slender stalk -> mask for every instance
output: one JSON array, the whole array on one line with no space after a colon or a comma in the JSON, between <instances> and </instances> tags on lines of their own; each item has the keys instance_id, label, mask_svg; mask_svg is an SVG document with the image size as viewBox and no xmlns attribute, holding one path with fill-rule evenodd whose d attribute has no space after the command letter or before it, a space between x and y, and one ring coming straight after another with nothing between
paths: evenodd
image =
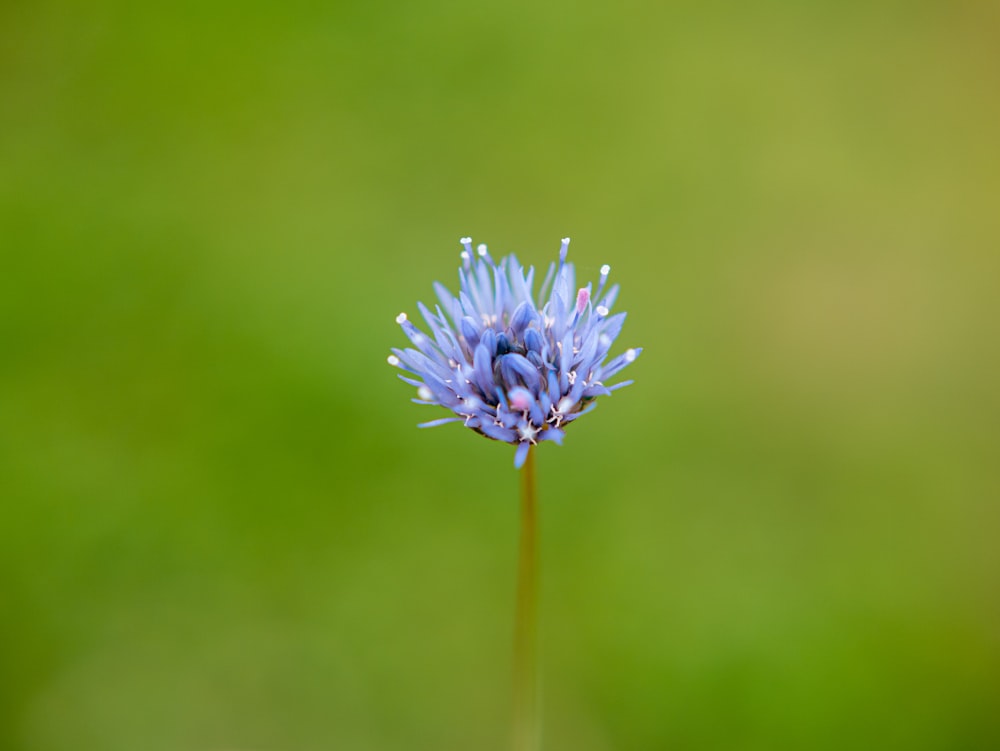
<instances>
[{"instance_id":1,"label":"slender stalk","mask_svg":"<svg viewBox=\"0 0 1000 751\"><path fill-rule=\"evenodd\" d=\"M539 684L537 650L538 636L537 613L538 557L537 502L535 476L535 449L531 448L521 472L521 519L514 643L514 728L513 751L537 751L540 747L539 697Z\"/></svg>"}]
</instances>

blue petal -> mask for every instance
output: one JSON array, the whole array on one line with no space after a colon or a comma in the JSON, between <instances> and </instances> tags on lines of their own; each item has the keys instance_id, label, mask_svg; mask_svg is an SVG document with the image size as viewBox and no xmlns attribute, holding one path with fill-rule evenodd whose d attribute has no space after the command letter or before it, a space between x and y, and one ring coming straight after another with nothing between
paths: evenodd
<instances>
[{"instance_id":1,"label":"blue petal","mask_svg":"<svg viewBox=\"0 0 1000 751\"><path fill-rule=\"evenodd\" d=\"M487 327L480 335L480 344L486 348L491 359L496 355L497 349L497 336L495 331L491 328Z\"/></svg>"},{"instance_id":2,"label":"blue petal","mask_svg":"<svg viewBox=\"0 0 1000 751\"><path fill-rule=\"evenodd\" d=\"M511 412L501 408L498 408L497 415L503 427L506 428L512 429L517 426L520 421L520 415Z\"/></svg>"},{"instance_id":3,"label":"blue petal","mask_svg":"<svg viewBox=\"0 0 1000 751\"><path fill-rule=\"evenodd\" d=\"M519 378L528 389L534 392L539 389L540 381L538 369L526 358L521 355L512 353L504 356L500 359L500 366L501 374L509 388L517 386Z\"/></svg>"},{"instance_id":4,"label":"blue petal","mask_svg":"<svg viewBox=\"0 0 1000 751\"><path fill-rule=\"evenodd\" d=\"M533 304L529 300L525 300L518 305L511 317L509 325L515 336L520 337L531 322L535 319L536 315Z\"/></svg>"},{"instance_id":5,"label":"blue petal","mask_svg":"<svg viewBox=\"0 0 1000 751\"><path fill-rule=\"evenodd\" d=\"M620 286L616 283L611 286L608 290L600 304L609 309L610 310L613 306L617 298L620 288Z\"/></svg>"},{"instance_id":6,"label":"blue petal","mask_svg":"<svg viewBox=\"0 0 1000 751\"><path fill-rule=\"evenodd\" d=\"M515 443L515 432L510 429L504 428L495 424L489 419L483 419L479 429L485 435L490 438L508 443Z\"/></svg>"},{"instance_id":7,"label":"blue petal","mask_svg":"<svg viewBox=\"0 0 1000 751\"><path fill-rule=\"evenodd\" d=\"M495 288L494 311L499 318L504 311L512 307L511 299L512 297L510 287L505 270L501 268L494 270L495 284Z\"/></svg>"},{"instance_id":8,"label":"blue petal","mask_svg":"<svg viewBox=\"0 0 1000 751\"><path fill-rule=\"evenodd\" d=\"M531 402L530 415L532 422L536 425L543 425L545 421L546 415L539 403L537 399Z\"/></svg>"},{"instance_id":9,"label":"blue petal","mask_svg":"<svg viewBox=\"0 0 1000 751\"><path fill-rule=\"evenodd\" d=\"M604 395L604 396L609 395L613 389L610 389L600 384L592 384L584 389L581 394L581 398L591 398Z\"/></svg>"},{"instance_id":10,"label":"blue petal","mask_svg":"<svg viewBox=\"0 0 1000 751\"><path fill-rule=\"evenodd\" d=\"M539 290L538 305L537 307L541 308L545 308L546 299L550 293L550 288L556 269L556 263L551 263Z\"/></svg>"},{"instance_id":11,"label":"blue petal","mask_svg":"<svg viewBox=\"0 0 1000 751\"><path fill-rule=\"evenodd\" d=\"M473 365L477 382L484 395L491 393L494 382L492 364L492 357L486 346L481 342L475 349Z\"/></svg>"},{"instance_id":12,"label":"blue petal","mask_svg":"<svg viewBox=\"0 0 1000 751\"><path fill-rule=\"evenodd\" d=\"M633 348L634 355L632 359L627 358L627 353L624 353L615 358L606 366L601 370L600 379L602 381L610 378L630 364L641 354L643 348Z\"/></svg>"},{"instance_id":13,"label":"blue petal","mask_svg":"<svg viewBox=\"0 0 1000 751\"><path fill-rule=\"evenodd\" d=\"M515 469L520 469L526 461L531 445L529 442L521 442L516 450L514 460L514 465Z\"/></svg>"},{"instance_id":14,"label":"blue petal","mask_svg":"<svg viewBox=\"0 0 1000 751\"><path fill-rule=\"evenodd\" d=\"M434 427L453 422L460 422L464 418L456 417L449 417L445 418L442 418L418 424L418 428L425 428Z\"/></svg>"},{"instance_id":15,"label":"blue petal","mask_svg":"<svg viewBox=\"0 0 1000 751\"><path fill-rule=\"evenodd\" d=\"M515 259L511 270L512 286L512 291L518 300L526 301L531 305L533 310L535 308L531 293L531 289L534 272L532 267L526 276L523 269ZM511 256L512 260L515 257Z\"/></svg>"},{"instance_id":16,"label":"blue petal","mask_svg":"<svg viewBox=\"0 0 1000 751\"><path fill-rule=\"evenodd\" d=\"M439 282L434 282L433 287L442 305L454 321L458 321L461 316L459 311L461 307L458 300L451 293L446 287Z\"/></svg>"},{"instance_id":17,"label":"blue petal","mask_svg":"<svg viewBox=\"0 0 1000 751\"><path fill-rule=\"evenodd\" d=\"M558 404L562 393L559 387L559 380L557 372L554 370L550 370L548 374L548 392L549 398L552 404Z\"/></svg>"},{"instance_id":18,"label":"blue petal","mask_svg":"<svg viewBox=\"0 0 1000 751\"><path fill-rule=\"evenodd\" d=\"M559 428L551 427L541 432L538 437L539 441L552 441L561 447L565 433Z\"/></svg>"},{"instance_id":19,"label":"blue petal","mask_svg":"<svg viewBox=\"0 0 1000 751\"><path fill-rule=\"evenodd\" d=\"M460 329L470 349L474 349L479 344L480 338L479 328L475 320L467 315L460 320Z\"/></svg>"},{"instance_id":20,"label":"blue petal","mask_svg":"<svg viewBox=\"0 0 1000 751\"><path fill-rule=\"evenodd\" d=\"M575 420L593 410L597 405L597 400L590 402L590 403L580 411L565 416L561 421L565 424Z\"/></svg>"},{"instance_id":21,"label":"blue petal","mask_svg":"<svg viewBox=\"0 0 1000 751\"><path fill-rule=\"evenodd\" d=\"M632 384L635 381L631 380L626 380L613 385L606 389L609 393Z\"/></svg>"},{"instance_id":22,"label":"blue petal","mask_svg":"<svg viewBox=\"0 0 1000 751\"><path fill-rule=\"evenodd\" d=\"M399 378L408 384L414 386L418 388L426 384L422 383L424 382L402 375L404 374L397 374L398 379Z\"/></svg>"},{"instance_id":23,"label":"blue petal","mask_svg":"<svg viewBox=\"0 0 1000 751\"><path fill-rule=\"evenodd\" d=\"M528 351L541 355L544 347L544 340L542 335L536 328L528 328L524 333L524 345Z\"/></svg>"},{"instance_id":24,"label":"blue petal","mask_svg":"<svg viewBox=\"0 0 1000 751\"><path fill-rule=\"evenodd\" d=\"M620 333L626 318L626 313L622 312L613 315L605 319L601 333L605 335L613 342Z\"/></svg>"}]
</instances>

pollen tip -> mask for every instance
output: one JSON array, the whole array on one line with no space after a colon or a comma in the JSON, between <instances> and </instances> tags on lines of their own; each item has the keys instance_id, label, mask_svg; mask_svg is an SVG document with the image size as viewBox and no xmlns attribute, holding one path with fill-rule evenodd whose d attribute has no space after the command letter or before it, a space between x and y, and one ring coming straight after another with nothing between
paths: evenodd
<instances>
[{"instance_id":1,"label":"pollen tip","mask_svg":"<svg viewBox=\"0 0 1000 751\"><path fill-rule=\"evenodd\" d=\"M418 398L419 398L425 401L430 401L433 397L431 390L426 385L422 385L417 389Z\"/></svg>"},{"instance_id":2,"label":"pollen tip","mask_svg":"<svg viewBox=\"0 0 1000 751\"><path fill-rule=\"evenodd\" d=\"M477 251L480 256L486 256L487 252L487 245L484 243L480 243L477 247Z\"/></svg>"},{"instance_id":3,"label":"pollen tip","mask_svg":"<svg viewBox=\"0 0 1000 751\"><path fill-rule=\"evenodd\" d=\"M564 245L568 245L570 243L571 239L569 237L565 237L561 239L561 241Z\"/></svg>"},{"instance_id":4,"label":"pollen tip","mask_svg":"<svg viewBox=\"0 0 1000 751\"><path fill-rule=\"evenodd\" d=\"M398 324L401 324L405 322L408 318L406 313L405 312L401 312L395 319Z\"/></svg>"},{"instance_id":5,"label":"pollen tip","mask_svg":"<svg viewBox=\"0 0 1000 751\"><path fill-rule=\"evenodd\" d=\"M460 238L459 242L464 245L472 242L472 238L467 236Z\"/></svg>"},{"instance_id":6,"label":"pollen tip","mask_svg":"<svg viewBox=\"0 0 1000 751\"><path fill-rule=\"evenodd\" d=\"M400 361L398 357L394 355L388 355L387 360L388 364L395 367L399 365Z\"/></svg>"},{"instance_id":7,"label":"pollen tip","mask_svg":"<svg viewBox=\"0 0 1000 751\"><path fill-rule=\"evenodd\" d=\"M606 317L609 312L608 308L602 305L596 306L596 313L602 317Z\"/></svg>"},{"instance_id":8,"label":"pollen tip","mask_svg":"<svg viewBox=\"0 0 1000 751\"><path fill-rule=\"evenodd\" d=\"M611 268L609 264L605 264L601 266L600 272L602 276L607 276L610 272Z\"/></svg>"},{"instance_id":9,"label":"pollen tip","mask_svg":"<svg viewBox=\"0 0 1000 751\"><path fill-rule=\"evenodd\" d=\"M635 349L629 348L625 353L625 358L627 362L632 362L637 358L637 353Z\"/></svg>"}]
</instances>

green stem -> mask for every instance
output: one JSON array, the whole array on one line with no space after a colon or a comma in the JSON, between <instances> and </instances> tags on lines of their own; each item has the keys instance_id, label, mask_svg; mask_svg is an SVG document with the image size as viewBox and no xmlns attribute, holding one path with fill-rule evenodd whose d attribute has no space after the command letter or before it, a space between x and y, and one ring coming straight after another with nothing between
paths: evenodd
<instances>
[{"instance_id":1,"label":"green stem","mask_svg":"<svg viewBox=\"0 0 1000 751\"><path fill-rule=\"evenodd\" d=\"M521 472L521 519L514 645L514 730L513 751L537 751L540 747L540 736L537 645L537 619L538 556L537 507L535 476L535 449L531 448Z\"/></svg>"}]
</instances>

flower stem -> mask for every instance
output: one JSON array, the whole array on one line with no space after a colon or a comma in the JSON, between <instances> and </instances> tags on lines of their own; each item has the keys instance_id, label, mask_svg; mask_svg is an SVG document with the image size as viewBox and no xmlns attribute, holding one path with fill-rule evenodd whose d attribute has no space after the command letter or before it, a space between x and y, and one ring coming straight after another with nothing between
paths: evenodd
<instances>
[{"instance_id":1,"label":"flower stem","mask_svg":"<svg viewBox=\"0 0 1000 751\"><path fill-rule=\"evenodd\" d=\"M537 751L540 747L540 737L537 644L538 638L537 611L538 562L537 502L535 476L535 452L533 446L529 451L521 473L521 520L514 643L514 728L513 751Z\"/></svg>"}]
</instances>

